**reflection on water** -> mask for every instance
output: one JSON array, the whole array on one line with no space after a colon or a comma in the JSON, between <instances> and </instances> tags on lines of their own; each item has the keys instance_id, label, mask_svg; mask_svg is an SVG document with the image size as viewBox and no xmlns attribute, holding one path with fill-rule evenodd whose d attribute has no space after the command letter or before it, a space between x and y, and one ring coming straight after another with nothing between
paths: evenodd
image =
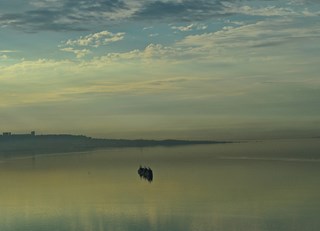
<instances>
[{"instance_id":1,"label":"reflection on water","mask_svg":"<svg viewBox=\"0 0 320 231\"><path fill-rule=\"evenodd\" d=\"M0 164L0 230L13 231L46 231L57 230L61 231L118 230L184 230L189 231L200 230L247 231L254 230L265 231L269 230L286 231L297 230L318 231L320 227L318 216L320 212L320 151L320 143L315 140L305 140L303 141L276 141L166 148L162 147L142 149L123 149L103 150L73 154L44 156L36 156L28 158L2 158ZM151 167L157 174L156 180L150 184L140 180L140 176L135 172L141 162Z\"/></svg>"}]
</instances>

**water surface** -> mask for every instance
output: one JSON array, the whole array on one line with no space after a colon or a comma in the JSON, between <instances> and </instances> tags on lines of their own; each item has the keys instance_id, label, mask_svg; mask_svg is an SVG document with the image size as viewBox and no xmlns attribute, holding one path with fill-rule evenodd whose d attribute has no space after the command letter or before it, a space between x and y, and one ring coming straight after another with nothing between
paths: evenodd
<instances>
[{"instance_id":1,"label":"water surface","mask_svg":"<svg viewBox=\"0 0 320 231\"><path fill-rule=\"evenodd\" d=\"M99 150L79 153L36 156L3 157L0 161L0 230L13 231L49 231L134 230L185 230L258 231L273 230L319 231L320 227L319 215L320 211L320 139L310 139L308 140L285 140L228 144L186 146L166 148L166 147ZM154 173L154 181L150 183L140 178L136 171L140 164L150 166Z\"/></svg>"}]
</instances>

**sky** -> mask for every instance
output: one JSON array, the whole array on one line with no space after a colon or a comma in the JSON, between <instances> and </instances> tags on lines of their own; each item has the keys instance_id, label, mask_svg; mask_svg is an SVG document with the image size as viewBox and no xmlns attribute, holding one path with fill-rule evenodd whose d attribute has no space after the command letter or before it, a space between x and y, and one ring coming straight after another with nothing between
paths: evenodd
<instances>
[{"instance_id":1,"label":"sky","mask_svg":"<svg viewBox=\"0 0 320 231\"><path fill-rule=\"evenodd\" d=\"M316 0L285 0L281 1L263 0L125 0L8 0L0 2L0 112L1 130L21 133L35 130L38 134L53 133L84 134L97 137L122 138L148 138L211 139L246 139L312 137L320 135L320 2Z\"/></svg>"}]
</instances>

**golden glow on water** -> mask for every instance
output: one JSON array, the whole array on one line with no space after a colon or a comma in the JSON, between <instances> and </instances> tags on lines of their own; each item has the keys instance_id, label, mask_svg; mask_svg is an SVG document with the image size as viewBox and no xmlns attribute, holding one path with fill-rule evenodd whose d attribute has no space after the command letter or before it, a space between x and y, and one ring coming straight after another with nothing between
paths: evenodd
<instances>
[{"instance_id":1,"label":"golden glow on water","mask_svg":"<svg viewBox=\"0 0 320 231\"><path fill-rule=\"evenodd\" d=\"M126 149L103 150L81 153L23 158L3 158L0 171L1 188L0 193L0 230L86 230L249 230L303 230L317 230L320 226L317 216L320 211L320 199L318 183L320 179L320 156L317 157L320 146L316 139L298 143L294 141L281 141L168 148ZM154 180L151 184L139 178L137 169L141 163L151 166L154 172Z\"/></svg>"}]
</instances>

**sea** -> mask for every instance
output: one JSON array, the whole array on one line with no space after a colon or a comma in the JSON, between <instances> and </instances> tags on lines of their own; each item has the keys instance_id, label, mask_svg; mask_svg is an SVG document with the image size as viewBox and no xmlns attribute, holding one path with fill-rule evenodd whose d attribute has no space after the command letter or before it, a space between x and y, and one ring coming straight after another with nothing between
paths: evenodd
<instances>
[{"instance_id":1,"label":"sea","mask_svg":"<svg viewBox=\"0 0 320 231\"><path fill-rule=\"evenodd\" d=\"M320 139L301 139L283 140L263 140L207 145L193 145L169 147L127 148L101 149L92 151L43 155L33 155L3 156L0 160L0 230L9 231L181 231L320 231ZM150 182L139 176L137 171L140 166L152 168L154 179Z\"/></svg>"}]
</instances>

